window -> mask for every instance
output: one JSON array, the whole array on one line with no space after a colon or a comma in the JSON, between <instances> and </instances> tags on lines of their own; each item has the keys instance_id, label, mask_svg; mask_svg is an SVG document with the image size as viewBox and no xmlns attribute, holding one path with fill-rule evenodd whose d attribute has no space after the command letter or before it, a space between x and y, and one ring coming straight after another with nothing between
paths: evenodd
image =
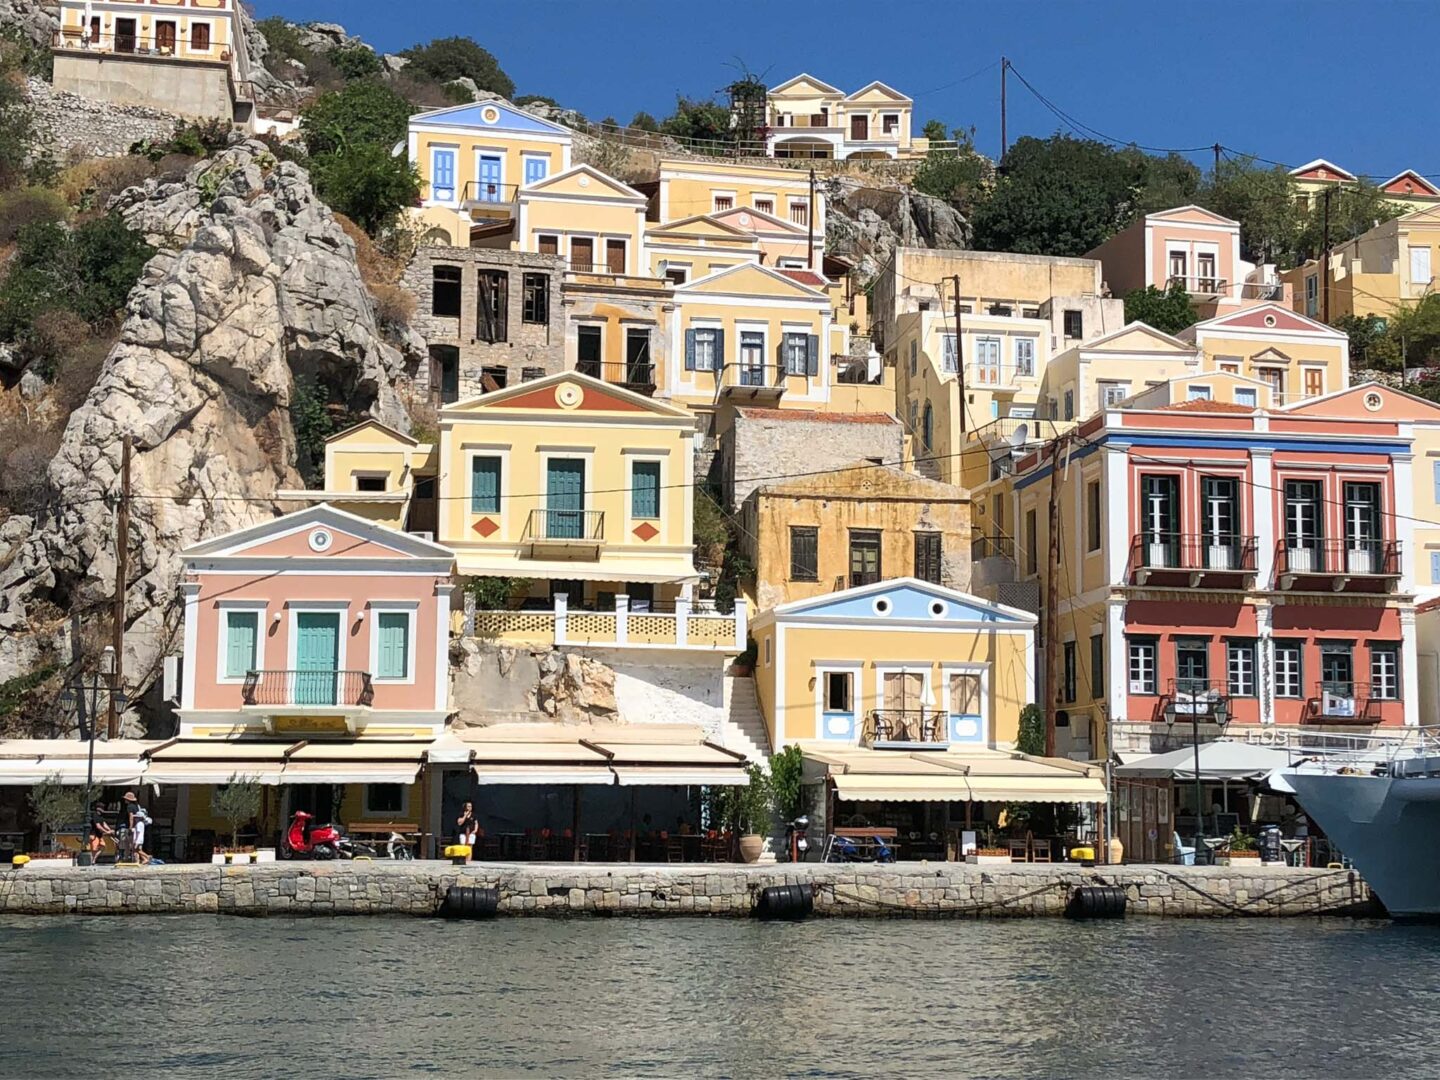
<instances>
[{"instance_id":1,"label":"window","mask_svg":"<svg viewBox=\"0 0 1440 1080\"><path fill-rule=\"evenodd\" d=\"M429 347L431 387L432 397L438 398L440 404L449 404L459 399L460 352L458 346L434 345Z\"/></svg>"},{"instance_id":2,"label":"window","mask_svg":"<svg viewBox=\"0 0 1440 1080\"><path fill-rule=\"evenodd\" d=\"M1153 639L1143 639L1131 638L1128 645L1128 665L1129 693L1140 695L1153 695L1157 693L1156 679L1157 651L1157 642Z\"/></svg>"},{"instance_id":3,"label":"window","mask_svg":"<svg viewBox=\"0 0 1440 1080\"><path fill-rule=\"evenodd\" d=\"M663 275L667 281L674 285L682 285L686 283L688 279L688 267L682 265L670 264L666 264L664 268Z\"/></svg>"},{"instance_id":4,"label":"window","mask_svg":"<svg viewBox=\"0 0 1440 1080\"><path fill-rule=\"evenodd\" d=\"M380 611L376 618L377 648L376 677L382 679L403 679L409 676L410 636L410 613L405 611Z\"/></svg>"},{"instance_id":5,"label":"window","mask_svg":"<svg viewBox=\"0 0 1440 1080\"><path fill-rule=\"evenodd\" d=\"M1014 359L1016 375L1022 377L1033 377L1035 373L1035 351L1036 339L1029 337L1021 337L1014 340Z\"/></svg>"},{"instance_id":6,"label":"window","mask_svg":"<svg viewBox=\"0 0 1440 1080\"><path fill-rule=\"evenodd\" d=\"M912 338L909 344L909 373L912 377L916 376L918 369L918 342Z\"/></svg>"},{"instance_id":7,"label":"window","mask_svg":"<svg viewBox=\"0 0 1440 1080\"><path fill-rule=\"evenodd\" d=\"M1274 643L1274 674L1275 696L1285 698L1299 698L1303 696L1302 681L1302 653L1303 647L1301 642L1276 639Z\"/></svg>"},{"instance_id":8,"label":"window","mask_svg":"<svg viewBox=\"0 0 1440 1080\"><path fill-rule=\"evenodd\" d=\"M808 374L809 352L809 335L802 333L784 333L782 341L782 351L785 374L803 376Z\"/></svg>"},{"instance_id":9,"label":"window","mask_svg":"<svg viewBox=\"0 0 1440 1080\"><path fill-rule=\"evenodd\" d=\"M949 712L956 716L982 716L982 681L980 674L955 673L950 675L949 684Z\"/></svg>"},{"instance_id":10,"label":"window","mask_svg":"<svg viewBox=\"0 0 1440 1080\"><path fill-rule=\"evenodd\" d=\"M1074 419L1074 395L1073 390L1067 389L1064 393L1064 419L1069 420Z\"/></svg>"},{"instance_id":11,"label":"window","mask_svg":"<svg viewBox=\"0 0 1440 1080\"><path fill-rule=\"evenodd\" d=\"M1305 312L1307 316L1314 317L1318 314L1318 275L1310 275L1305 278Z\"/></svg>"},{"instance_id":12,"label":"window","mask_svg":"<svg viewBox=\"0 0 1440 1080\"><path fill-rule=\"evenodd\" d=\"M162 20L155 23L155 41L157 50L163 54L168 55L174 52L177 36L177 23L172 20Z\"/></svg>"},{"instance_id":13,"label":"window","mask_svg":"<svg viewBox=\"0 0 1440 1080\"><path fill-rule=\"evenodd\" d=\"M1040 316L1040 309L1036 307L1024 307L1022 310L1022 317L1028 319L1038 319Z\"/></svg>"},{"instance_id":14,"label":"window","mask_svg":"<svg viewBox=\"0 0 1440 1080\"><path fill-rule=\"evenodd\" d=\"M1187 253L1182 250L1173 250L1168 253L1168 269L1169 277L1172 282L1177 280L1183 283L1187 276Z\"/></svg>"},{"instance_id":15,"label":"window","mask_svg":"<svg viewBox=\"0 0 1440 1080\"><path fill-rule=\"evenodd\" d=\"M208 22L191 21L191 47L194 52L208 52L211 47L211 28Z\"/></svg>"},{"instance_id":16,"label":"window","mask_svg":"<svg viewBox=\"0 0 1440 1080\"><path fill-rule=\"evenodd\" d=\"M1284 485L1286 558L1289 570L1304 572L1320 569L1321 527L1322 516L1321 509L1320 482L1308 480L1287 480Z\"/></svg>"},{"instance_id":17,"label":"window","mask_svg":"<svg viewBox=\"0 0 1440 1080\"><path fill-rule=\"evenodd\" d=\"M1231 641L1227 643L1227 690L1230 695L1236 697L1254 697L1256 693L1256 662L1255 645L1254 641Z\"/></svg>"},{"instance_id":18,"label":"window","mask_svg":"<svg viewBox=\"0 0 1440 1080\"><path fill-rule=\"evenodd\" d=\"M999 338L979 338L974 342L975 354L976 382L981 385L998 385L1001 381L1001 343Z\"/></svg>"},{"instance_id":19,"label":"window","mask_svg":"<svg viewBox=\"0 0 1440 1080\"><path fill-rule=\"evenodd\" d=\"M1179 498L1178 477L1171 475L1152 475L1143 475L1140 480L1142 497L1141 510L1145 541L1144 559L1147 567L1173 567L1179 564Z\"/></svg>"},{"instance_id":20,"label":"window","mask_svg":"<svg viewBox=\"0 0 1440 1080\"><path fill-rule=\"evenodd\" d=\"M1177 692L1181 694L1198 695L1207 693L1210 688L1208 659L1209 643L1206 639L1180 638L1176 640L1176 650Z\"/></svg>"},{"instance_id":21,"label":"window","mask_svg":"<svg viewBox=\"0 0 1440 1080\"><path fill-rule=\"evenodd\" d=\"M365 784L365 813L374 815L403 813L405 802L405 791L403 785L394 783Z\"/></svg>"},{"instance_id":22,"label":"window","mask_svg":"<svg viewBox=\"0 0 1440 1080\"><path fill-rule=\"evenodd\" d=\"M853 690L853 673L832 671L824 674L824 708L826 712L848 713L852 712Z\"/></svg>"},{"instance_id":23,"label":"window","mask_svg":"<svg viewBox=\"0 0 1440 1080\"><path fill-rule=\"evenodd\" d=\"M549 275L541 273L524 273L523 280L522 323L547 325L549 319Z\"/></svg>"},{"instance_id":24,"label":"window","mask_svg":"<svg viewBox=\"0 0 1440 1080\"><path fill-rule=\"evenodd\" d=\"M462 272L459 267L442 265L436 265L432 272L432 316L460 318L462 299Z\"/></svg>"},{"instance_id":25,"label":"window","mask_svg":"<svg viewBox=\"0 0 1440 1080\"><path fill-rule=\"evenodd\" d=\"M508 367L501 365L482 367L482 393L505 388L508 382Z\"/></svg>"},{"instance_id":26,"label":"window","mask_svg":"<svg viewBox=\"0 0 1440 1080\"><path fill-rule=\"evenodd\" d=\"M471 509L473 513L498 513L500 509L501 481L501 458L493 456L476 456L472 458L471 473Z\"/></svg>"},{"instance_id":27,"label":"window","mask_svg":"<svg viewBox=\"0 0 1440 1080\"><path fill-rule=\"evenodd\" d=\"M478 340L489 343L503 342L507 340L508 292L509 274L504 271L483 270L478 273L477 306L477 325L476 336Z\"/></svg>"},{"instance_id":28,"label":"window","mask_svg":"<svg viewBox=\"0 0 1440 1080\"><path fill-rule=\"evenodd\" d=\"M899 130L900 118L898 114L890 113L886 113L881 116L882 128L882 134L889 135L894 134L898 134Z\"/></svg>"},{"instance_id":29,"label":"window","mask_svg":"<svg viewBox=\"0 0 1440 1080\"><path fill-rule=\"evenodd\" d=\"M1430 576L1432 584L1440 584L1440 551L1432 551L1430 554Z\"/></svg>"},{"instance_id":30,"label":"window","mask_svg":"<svg viewBox=\"0 0 1440 1080\"><path fill-rule=\"evenodd\" d=\"M713 211L718 212L730 210L734 207L734 199L733 195L725 194L726 195L716 194L713 197Z\"/></svg>"},{"instance_id":31,"label":"window","mask_svg":"<svg viewBox=\"0 0 1440 1080\"><path fill-rule=\"evenodd\" d=\"M431 160L431 198L437 202L454 202L456 195L455 164L456 160L456 151L452 149L433 149Z\"/></svg>"},{"instance_id":32,"label":"window","mask_svg":"<svg viewBox=\"0 0 1440 1080\"><path fill-rule=\"evenodd\" d=\"M941 338L942 350L942 368L945 373L957 373L959 369L957 343L957 337L952 334L943 334Z\"/></svg>"},{"instance_id":33,"label":"window","mask_svg":"<svg viewBox=\"0 0 1440 1080\"><path fill-rule=\"evenodd\" d=\"M740 386L765 386L765 367L764 363L765 343L765 336L763 332L742 330L739 334L739 346Z\"/></svg>"},{"instance_id":34,"label":"window","mask_svg":"<svg viewBox=\"0 0 1440 1080\"><path fill-rule=\"evenodd\" d=\"M354 476L356 492L385 492L387 483L387 476L383 474L377 475L361 475Z\"/></svg>"},{"instance_id":35,"label":"window","mask_svg":"<svg viewBox=\"0 0 1440 1080\"><path fill-rule=\"evenodd\" d=\"M1356 572L1373 573L1380 569L1379 562L1381 531L1381 515L1380 510L1381 488L1377 482L1345 482L1343 488L1347 569Z\"/></svg>"},{"instance_id":36,"label":"window","mask_svg":"<svg viewBox=\"0 0 1440 1080\"><path fill-rule=\"evenodd\" d=\"M770 215L774 215L774 202L773 198L767 197L762 198L757 196L753 200L753 207L758 212Z\"/></svg>"},{"instance_id":37,"label":"window","mask_svg":"<svg viewBox=\"0 0 1440 1080\"><path fill-rule=\"evenodd\" d=\"M987 314L1000 317L1009 317L1013 315L1013 306L999 303L992 303L987 309Z\"/></svg>"},{"instance_id":38,"label":"window","mask_svg":"<svg viewBox=\"0 0 1440 1080\"><path fill-rule=\"evenodd\" d=\"M1187 386L1186 395L1186 401L1208 401L1212 400L1212 390L1210 386L1198 385Z\"/></svg>"},{"instance_id":39,"label":"window","mask_svg":"<svg viewBox=\"0 0 1440 1080\"><path fill-rule=\"evenodd\" d=\"M1102 405L1107 408L1115 406L1123 402L1128 395L1129 383L1112 383L1100 382Z\"/></svg>"},{"instance_id":40,"label":"window","mask_svg":"<svg viewBox=\"0 0 1440 1080\"><path fill-rule=\"evenodd\" d=\"M549 171L549 159L545 156L526 154L524 158L524 183L528 185L536 183L545 179Z\"/></svg>"},{"instance_id":41,"label":"window","mask_svg":"<svg viewBox=\"0 0 1440 1080\"><path fill-rule=\"evenodd\" d=\"M1236 357L1217 357L1217 370L1223 373L1240 375L1241 367L1240 358Z\"/></svg>"},{"instance_id":42,"label":"window","mask_svg":"<svg viewBox=\"0 0 1440 1080\"><path fill-rule=\"evenodd\" d=\"M1217 290L1216 267L1216 254L1207 252L1198 252L1196 258L1196 266L1199 289L1204 292L1213 292Z\"/></svg>"},{"instance_id":43,"label":"window","mask_svg":"<svg viewBox=\"0 0 1440 1080\"><path fill-rule=\"evenodd\" d=\"M552 234L539 234L537 237L537 252L544 255L558 256L559 252L559 236Z\"/></svg>"},{"instance_id":44,"label":"window","mask_svg":"<svg viewBox=\"0 0 1440 1080\"><path fill-rule=\"evenodd\" d=\"M1104 637L1102 633L1092 635L1090 639L1090 691L1092 699L1097 700L1103 699L1105 695L1105 681L1104 676L1105 670Z\"/></svg>"},{"instance_id":45,"label":"window","mask_svg":"<svg viewBox=\"0 0 1440 1080\"><path fill-rule=\"evenodd\" d=\"M1067 703L1076 702L1078 691L1077 685L1078 673L1078 664L1076 642L1068 641L1063 643L1063 660L1061 700Z\"/></svg>"},{"instance_id":46,"label":"window","mask_svg":"<svg viewBox=\"0 0 1440 1080\"><path fill-rule=\"evenodd\" d=\"M647 391L654 386L654 368L651 362L650 351L651 330L647 327L628 327L626 331L625 382L631 388Z\"/></svg>"},{"instance_id":47,"label":"window","mask_svg":"<svg viewBox=\"0 0 1440 1080\"><path fill-rule=\"evenodd\" d=\"M580 373L595 378L602 378L603 328L597 325L582 324L577 326L577 359L576 370Z\"/></svg>"},{"instance_id":48,"label":"window","mask_svg":"<svg viewBox=\"0 0 1440 1080\"><path fill-rule=\"evenodd\" d=\"M535 381L545 377L547 373L545 368L537 366L524 366L521 370L521 382Z\"/></svg>"},{"instance_id":49,"label":"window","mask_svg":"<svg viewBox=\"0 0 1440 1080\"><path fill-rule=\"evenodd\" d=\"M879 531L871 530L850 530L849 537L850 586L854 587L874 583L881 580L881 535Z\"/></svg>"},{"instance_id":50,"label":"window","mask_svg":"<svg viewBox=\"0 0 1440 1080\"><path fill-rule=\"evenodd\" d=\"M1037 511L1033 508L1026 511L1025 516L1025 566L1027 575L1035 575L1038 571L1038 546L1037 523Z\"/></svg>"},{"instance_id":51,"label":"window","mask_svg":"<svg viewBox=\"0 0 1440 1080\"><path fill-rule=\"evenodd\" d=\"M1064 337L1068 339L1079 339L1083 337L1083 311L1072 309L1065 309L1062 316Z\"/></svg>"},{"instance_id":52,"label":"window","mask_svg":"<svg viewBox=\"0 0 1440 1080\"><path fill-rule=\"evenodd\" d=\"M1410 280L1412 286L1421 286L1429 284L1431 280L1431 249L1427 246L1414 246L1409 248Z\"/></svg>"},{"instance_id":53,"label":"window","mask_svg":"<svg viewBox=\"0 0 1440 1080\"><path fill-rule=\"evenodd\" d=\"M244 679L248 673L258 667L258 653L260 612L254 610L242 611L224 611L225 642L223 647L224 665L224 677L228 679Z\"/></svg>"},{"instance_id":54,"label":"window","mask_svg":"<svg viewBox=\"0 0 1440 1080\"><path fill-rule=\"evenodd\" d=\"M802 226L808 226L809 222L809 209L808 202L804 201L791 201L789 205L789 215L790 221L794 224Z\"/></svg>"},{"instance_id":55,"label":"window","mask_svg":"<svg viewBox=\"0 0 1440 1080\"><path fill-rule=\"evenodd\" d=\"M1235 478L1206 476L1201 479L1201 520L1204 565L1210 569L1230 570L1239 568L1240 560L1239 537L1239 485Z\"/></svg>"},{"instance_id":56,"label":"window","mask_svg":"<svg viewBox=\"0 0 1440 1080\"><path fill-rule=\"evenodd\" d=\"M595 240L590 237L571 237L570 242L570 255L569 268L574 271L583 272L591 272L596 269L595 258Z\"/></svg>"},{"instance_id":57,"label":"window","mask_svg":"<svg viewBox=\"0 0 1440 1080\"><path fill-rule=\"evenodd\" d=\"M633 461L631 472L631 516L636 519L658 519L660 515L660 461Z\"/></svg>"},{"instance_id":58,"label":"window","mask_svg":"<svg viewBox=\"0 0 1440 1080\"><path fill-rule=\"evenodd\" d=\"M932 451L934 443L934 412L931 401L927 400L924 405L922 417L922 427L921 431L923 450Z\"/></svg>"},{"instance_id":59,"label":"window","mask_svg":"<svg viewBox=\"0 0 1440 1080\"><path fill-rule=\"evenodd\" d=\"M1394 643L1372 643L1370 647L1371 675L1371 697L1376 700L1393 701L1400 699L1399 667L1400 661L1400 646Z\"/></svg>"},{"instance_id":60,"label":"window","mask_svg":"<svg viewBox=\"0 0 1440 1080\"><path fill-rule=\"evenodd\" d=\"M1102 524L1101 483L1097 480L1087 483L1087 551L1094 552L1101 548Z\"/></svg>"},{"instance_id":61,"label":"window","mask_svg":"<svg viewBox=\"0 0 1440 1080\"><path fill-rule=\"evenodd\" d=\"M1257 390L1252 387L1236 387L1234 391L1234 403L1243 406L1250 408L1256 408L1258 404L1258 399Z\"/></svg>"},{"instance_id":62,"label":"window","mask_svg":"<svg viewBox=\"0 0 1440 1080\"><path fill-rule=\"evenodd\" d=\"M713 371L719 370L723 357L723 329L699 327L686 331L686 370Z\"/></svg>"},{"instance_id":63,"label":"window","mask_svg":"<svg viewBox=\"0 0 1440 1080\"><path fill-rule=\"evenodd\" d=\"M764 640L764 663L766 667L770 666L772 659L772 639L767 635Z\"/></svg>"},{"instance_id":64,"label":"window","mask_svg":"<svg viewBox=\"0 0 1440 1080\"><path fill-rule=\"evenodd\" d=\"M623 275L627 272L627 244L625 240L607 239L605 244L606 256L606 268L610 274Z\"/></svg>"},{"instance_id":65,"label":"window","mask_svg":"<svg viewBox=\"0 0 1440 1080\"><path fill-rule=\"evenodd\" d=\"M1304 397L1309 398L1321 396L1324 392L1324 369L1319 367L1307 367L1302 369L1302 382Z\"/></svg>"},{"instance_id":66,"label":"window","mask_svg":"<svg viewBox=\"0 0 1440 1080\"><path fill-rule=\"evenodd\" d=\"M915 532L915 546L914 577L935 584L942 584L942 534L934 531Z\"/></svg>"},{"instance_id":67,"label":"window","mask_svg":"<svg viewBox=\"0 0 1440 1080\"><path fill-rule=\"evenodd\" d=\"M1354 691L1353 647L1349 642L1321 643L1320 650L1322 692L1344 698L1352 698Z\"/></svg>"},{"instance_id":68,"label":"window","mask_svg":"<svg viewBox=\"0 0 1440 1080\"><path fill-rule=\"evenodd\" d=\"M818 528L806 526L792 526L789 531L790 535L790 579L796 581L818 581Z\"/></svg>"}]
</instances>

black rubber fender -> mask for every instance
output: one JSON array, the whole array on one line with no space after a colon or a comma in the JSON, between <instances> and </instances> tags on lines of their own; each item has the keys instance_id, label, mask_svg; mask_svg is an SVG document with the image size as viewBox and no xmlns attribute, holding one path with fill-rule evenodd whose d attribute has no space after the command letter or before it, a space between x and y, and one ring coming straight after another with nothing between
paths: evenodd
<instances>
[{"instance_id":1,"label":"black rubber fender","mask_svg":"<svg viewBox=\"0 0 1440 1080\"><path fill-rule=\"evenodd\" d=\"M1065 914L1071 919L1123 919L1126 915L1128 900L1125 889L1118 886L1081 886L1074 889L1069 896Z\"/></svg>"},{"instance_id":2,"label":"black rubber fender","mask_svg":"<svg viewBox=\"0 0 1440 1080\"><path fill-rule=\"evenodd\" d=\"M456 919L481 919L492 918L496 916L500 899L498 887L461 886L457 885L448 887L442 900L439 911L440 917Z\"/></svg>"},{"instance_id":3,"label":"black rubber fender","mask_svg":"<svg viewBox=\"0 0 1440 1080\"><path fill-rule=\"evenodd\" d=\"M814 912L814 887L810 884L789 885L764 887L759 893L754 911L756 918L771 920L778 919L797 921L805 918Z\"/></svg>"}]
</instances>

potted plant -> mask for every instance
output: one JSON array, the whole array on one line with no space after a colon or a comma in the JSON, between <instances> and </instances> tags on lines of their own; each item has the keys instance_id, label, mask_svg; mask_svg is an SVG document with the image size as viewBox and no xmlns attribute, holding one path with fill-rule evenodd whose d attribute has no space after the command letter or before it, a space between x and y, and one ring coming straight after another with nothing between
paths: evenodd
<instances>
[{"instance_id":1,"label":"potted plant","mask_svg":"<svg viewBox=\"0 0 1440 1080\"><path fill-rule=\"evenodd\" d=\"M751 764L747 770L749 779L747 785L730 788L728 812L727 817L739 836L738 844L742 862L753 863L757 861L764 848L764 835L761 831L769 826L771 800L769 779L759 764Z\"/></svg>"},{"instance_id":2,"label":"potted plant","mask_svg":"<svg viewBox=\"0 0 1440 1080\"><path fill-rule=\"evenodd\" d=\"M770 806L774 818L787 825L809 815L813 801L814 789L803 784L803 754L798 744L791 744L772 755L770 762ZM803 861L804 851L786 851L782 857L786 859L796 858Z\"/></svg>"},{"instance_id":3,"label":"potted plant","mask_svg":"<svg viewBox=\"0 0 1440 1080\"><path fill-rule=\"evenodd\" d=\"M1260 855L1253 837L1243 833L1237 826L1231 834L1228 844L1228 853L1231 866L1238 862L1247 865L1259 865Z\"/></svg>"},{"instance_id":4,"label":"potted plant","mask_svg":"<svg viewBox=\"0 0 1440 1080\"><path fill-rule=\"evenodd\" d=\"M217 864L230 864L236 862L255 863L257 859L254 846L241 847L238 842L238 833L241 826L258 815L263 795L263 788L255 777L234 775L229 783L215 788L211 798L212 810L230 825L231 844L228 849L220 849L215 852L212 861Z\"/></svg>"},{"instance_id":5,"label":"potted plant","mask_svg":"<svg viewBox=\"0 0 1440 1080\"><path fill-rule=\"evenodd\" d=\"M747 646L745 650L737 655L732 662L730 673L736 677L747 677L752 675L754 666L758 653L758 649L754 637L747 639Z\"/></svg>"},{"instance_id":6,"label":"potted plant","mask_svg":"<svg viewBox=\"0 0 1440 1080\"><path fill-rule=\"evenodd\" d=\"M33 813L42 828L42 835L48 834L50 838L50 850L32 853L32 859L66 861L74 862L74 853L63 848L55 836L60 829L83 819L86 806L96 793L90 788L64 784L58 772L32 785L28 798ZM82 845L88 838L82 837Z\"/></svg>"}]
</instances>

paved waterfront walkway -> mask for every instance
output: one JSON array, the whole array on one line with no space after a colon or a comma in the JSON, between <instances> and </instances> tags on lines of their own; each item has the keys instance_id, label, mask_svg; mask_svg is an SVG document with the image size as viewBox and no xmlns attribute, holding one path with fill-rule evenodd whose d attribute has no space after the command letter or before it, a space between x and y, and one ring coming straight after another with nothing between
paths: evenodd
<instances>
[{"instance_id":1,"label":"paved waterfront walkway","mask_svg":"<svg viewBox=\"0 0 1440 1080\"><path fill-rule=\"evenodd\" d=\"M837 864L480 864L457 867L445 861L298 862L235 866L171 865L160 867L47 867L41 862L0 873L0 912L33 914L224 913L240 915L435 914L450 886L497 887L500 915L751 915L760 890L775 885L812 884L816 916L925 917L1024 917L1061 915L1074 888L1084 885L1116 885L1126 889L1130 914L1173 917L1302 916L1374 913L1368 889L1354 871L1263 867L1124 866L1085 868L1077 864L1009 864L981 866L949 863Z\"/></svg>"}]
</instances>

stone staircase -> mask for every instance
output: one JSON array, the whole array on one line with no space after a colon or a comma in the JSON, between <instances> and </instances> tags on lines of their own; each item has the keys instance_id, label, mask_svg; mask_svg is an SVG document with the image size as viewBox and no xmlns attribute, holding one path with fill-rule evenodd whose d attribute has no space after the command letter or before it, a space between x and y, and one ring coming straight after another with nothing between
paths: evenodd
<instances>
[{"instance_id":1,"label":"stone staircase","mask_svg":"<svg viewBox=\"0 0 1440 1080\"><path fill-rule=\"evenodd\" d=\"M727 749L745 754L749 760L762 763L767 760L770 753L769 739L757 699L753 678L725 675L725 699L728 704L721 726L721 742Z\"/></svg>"},{"instance_id":2,"label":"stone staircase","mask_svg":"<svg viewBox=\"0 0 1440 1080\"><path fill-rule=\"evenodd\" d=\"M937 482L942 480L939 461L935 458L930 456L917 456L914 461L914 470L918 475Z\"/></svg>"}]
</instances>

